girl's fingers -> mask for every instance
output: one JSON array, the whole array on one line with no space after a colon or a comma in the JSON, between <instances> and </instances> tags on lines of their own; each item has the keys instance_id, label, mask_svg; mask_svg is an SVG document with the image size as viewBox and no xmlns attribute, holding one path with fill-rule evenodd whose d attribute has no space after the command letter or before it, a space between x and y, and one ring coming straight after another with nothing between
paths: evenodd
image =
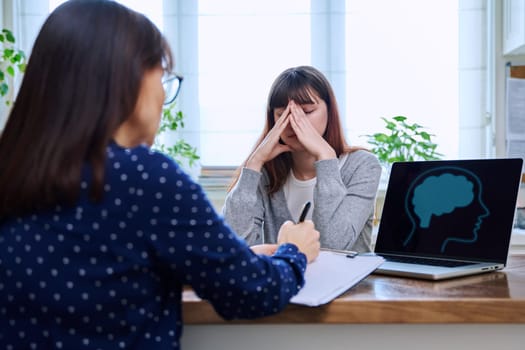
<instances>
[{"instance_id":1,"label":"girl's fingers","mask_svg":"<svg viewBox=\"0 0 525 350\"><path fill-rule=\"evenodd\" d=\"M293 101L291 101L291 114L290 123L292 127L297 135L307 132L309 124L309 122L306 117L303 110Z\"/></svg>"},{"instance_id":2,"label":"girl's fingers","mask_svg":"<svg viewBox=\"0 0 525 350\"><path fill-rule=\"evenodd\" d=\"M290 106L289 104L280 116L276 121L274 127L275 128L276 127L284 129L288 123L289 119L290 111Z\"/></svg>"},{"instance_id":3,"label":"girl's fingers","mask_svg":"<svg viewBox=\"0 0 525 350\"><path fill-rule=\"evenodd\" d=\"M261 143L257 148L254 153L258 154L261 159L265 162L273 158L279 154L290 150L288 146L283 147L284 145L279 144L280 137L283 132L288 125L290 118L290 109L288 105L287 107L283 112L280 117L276 120L274 125Z\"/></svg>"},{"instance_id":4,"label":"girl's fingers","mask_svg":"<svg viewBox=\"0 0 525 350\"><path fill-rule=\"evenodd\" d=\"M311 123L309 119L305 114L301 107L294 102L293 101L291 108L290 124L296 135L298 140L308 152L318 159L327 159L335 157L335 153L328 143L323 138Z\"/></svg>"},{"instance_id":5,"label":"girl's fingers","mask_svg":"<svg viewBox=\"0 0 525 350\"><path fill-rule=\"evenodd\" d=\"M284 111L281 114L278 119L278 121L282 120L282 118L287 116L290 112L290 104L288 104ZM276 123L277 125L277 122Z\"/></svg>"},{"instance_id":6,"label":"girl's fingers","mask_svg":"<svg viewBox=\"0 0 525 350\"><path fill-rule=\"evenodd\" d=\"M290 108L292 112L295 116L302 116L304 115L304 111L294 102L296 101L291 100L290 104Z\"/></svg>"},{"instance_id":7,"label":"girl's fingers","mask_svg":"<svg viewBox=\"0 0 525 350\"><path fill-rule=\"evenodd\" d=\"M290 109L288 105L281 115L276 121L275 124L270 131L267 136L267 138L272 139L275 143L279 144L278 143L280 136L285 129L288 125L290 120Z\"/></svg>"}]
</instances>

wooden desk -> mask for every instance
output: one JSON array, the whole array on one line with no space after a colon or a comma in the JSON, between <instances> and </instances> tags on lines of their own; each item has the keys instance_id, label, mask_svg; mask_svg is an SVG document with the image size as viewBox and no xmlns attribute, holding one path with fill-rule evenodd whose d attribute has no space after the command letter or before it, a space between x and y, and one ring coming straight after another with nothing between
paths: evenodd
<instances>
[{"instance_id":1,"label":"wooden desk","mask_svg":"<svg viewBox=\"0 0 525 350\"><path fill-rule=\"evenodd\" d=\"M401 339L416 339L414 333L419 336L450 341L456 339L458 348L463 347L481 349L496 347L508 349L523 349L525 339L525 255L516 255L509 258L507 267L502 271L436 282L376 275L371 275L346 293L329 304L316 308L294 305L290 305L280 314L252 321L224 321L216 314L208 303L197 298L190 289L183 294L183 315L186 326L186 346L190 348L205 347L201 340L208 339L215 349L242 348L251 344L260 336L264 339L271 338L273 342L297 348L297 339L290 343L291 336L302 334L309 339L302 344L302 348L317 348L316 341L324 333L332 346L325 349L347 348L349 342L356 342L356 336L362 339L369 333L365 344L372 346L390 346L397 339L405 349L417 348L423 345L417 341L405 343ZM377 344L376 332L381 332L385 344ZM390 330L393 338L384 337ZM211 338L202 337L206 330ZM490 334L490 339L483 338L485 334ZM371 330L371 325L376 325L375 330ZM518 343L517 334L521 334Z\"/></svg>"},{"instance_id":2,"label":"wooden desk","mask_svg":"<svg viewBox=\"0 0 525 350\"><path fill-rule=\"evenodd\" d=\"M185 324L207 324L242 323L246 324L269 323L327 323L331 324L352 323L525 323L525 255L511 256L507 267L501 272L495 272L436 282L376 275L371 275L340 297L329 304L316 308L294 305L290 305L280 314L252 321L224 321L214 311L210 304L201 300L190 290L183 294Z\"/></svg>"}]
</instances>

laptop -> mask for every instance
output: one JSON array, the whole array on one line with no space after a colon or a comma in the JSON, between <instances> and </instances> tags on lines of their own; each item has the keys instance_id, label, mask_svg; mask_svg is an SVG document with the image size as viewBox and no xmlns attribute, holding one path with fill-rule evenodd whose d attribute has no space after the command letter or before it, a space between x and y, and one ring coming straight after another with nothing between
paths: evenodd
<instances>
[{"instance_id":1,"label":"laptop","mask_svg":"<svg viewBox=\"0 0 525 350\"><path fill-rule=\"evenodd\" d=\"M520 157L496 159L421 161L393 163L386 192L374 253L386 259L374 273L437 280L499 270L505 267L510 243L518 192L521 181L523 161Z\"/></svg>"}]
</instances>

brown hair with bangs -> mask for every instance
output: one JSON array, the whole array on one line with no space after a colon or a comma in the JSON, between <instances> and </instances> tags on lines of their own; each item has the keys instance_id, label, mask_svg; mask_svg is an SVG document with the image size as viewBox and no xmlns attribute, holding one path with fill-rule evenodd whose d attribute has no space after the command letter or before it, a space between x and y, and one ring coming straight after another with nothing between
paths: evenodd
<instances>
[{"instance_id":1,"label":"brown hair with bangs","mask_svg":"<svg viewBox=\"0 0 525 350\"><path fill-rule=\"evenodd\" d=\"M327 109L327 125L323 137L335 151L338 158L343 153L349 153L362 148L349 146L344 137L335 95L331 86L326 77L318 70L311 66L298 66L283 71L276 79L272 85L268 96L265 126L252 151L253 152L261 143L275 124L274 110L278 108L285 108L291 99L300 104L306 104L313 103L312 95L316 95L326 103ZM269 177L268 193L273 194L281 188L286 180L293 163L289 152L284 152L263 165ZM240 175L240 171L246 164L248 157L238 169L229 190L236 184Z\"/></svg>"},{"instance_id":2,"label":"brown hair with bangs","mask_svg":"<svg viewBox=\"0 0 525 350\"><path fill-rule=\"evenodd\" d=\"M36 39L19 92L0 139L0 220L10 217L48 208L58 204L73 205L78 198L83 168L87 166L91 175L90 194L95 201L102 198L107 147L118 127L132 114L137 101L142 80L146 71L162 64L165 70L172 70L172 54L166 41L154 24L144 16L113 1L99 0L70 0L61 5L47 18Z\"/></svg>"}]
</instances>

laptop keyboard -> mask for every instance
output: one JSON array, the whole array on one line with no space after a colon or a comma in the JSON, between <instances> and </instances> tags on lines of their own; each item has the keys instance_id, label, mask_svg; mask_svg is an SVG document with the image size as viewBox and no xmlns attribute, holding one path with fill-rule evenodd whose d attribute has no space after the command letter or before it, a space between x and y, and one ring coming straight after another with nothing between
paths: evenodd
<instances>
[{"instance_id":1,"label":"laptop keyboard","mask_svg":"<svg viewBox=\"0 0 525 350\"><path fill-rule=\"evenodd\" d=\"M396 256L382 256L388 261L405 263L418 264L449 267L456 267L461 266L470 265L473 263L469 262L455 261L436 259L416 257Z\"/></svg>"}]
</instances>

